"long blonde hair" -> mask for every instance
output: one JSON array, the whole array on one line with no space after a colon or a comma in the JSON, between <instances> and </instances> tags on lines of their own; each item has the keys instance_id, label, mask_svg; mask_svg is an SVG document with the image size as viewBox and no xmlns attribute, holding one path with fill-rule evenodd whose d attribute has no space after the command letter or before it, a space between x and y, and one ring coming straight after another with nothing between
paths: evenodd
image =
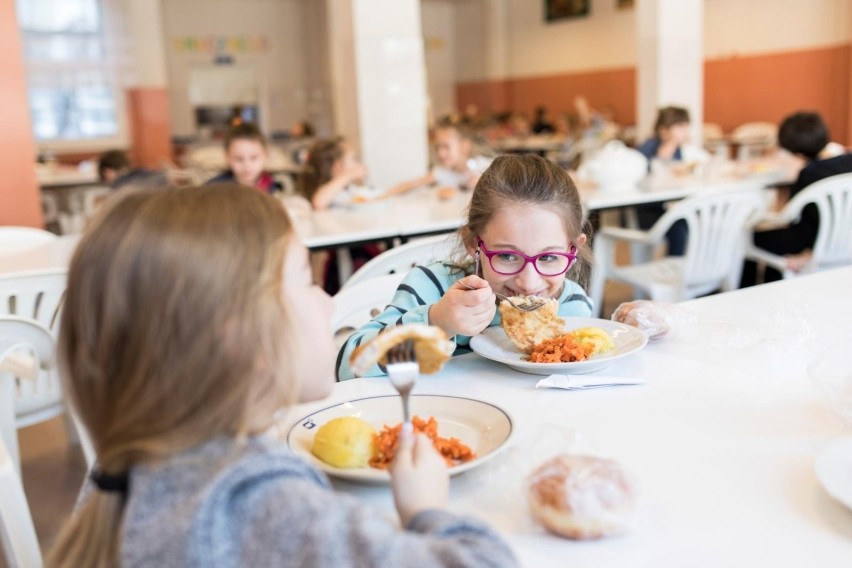
<instances>
[{"instance_id":1,"label":"long blonde hair","mask_svg":"<svg viewBox=\"0 0 852 568\"><path fill-rule=\"evenodd\" d=\"M476 248L475 237L483 233L487 225L499 209L507 204L518 203L543 206L553 209L561 218L568 237L573 241L583 232L590 237L591 227L585 220L580 196L575 184L564 169L539 156L529 154L525 155L504 155L496 158L479 179L473 192L468 210L468 221L460 230L460 240L470 248ZM578 263L565 275L587 290L593 261L588 245L581 246L574 242L577 247Z\"/></svg>"},{"instance_id":2,"label":"long blonde hair","mask_svg":"<svg viewBox=\"0 0 852 568\"><path fill-rule=\"evenodd\" d=\"M216 186L134 192L106 205L82 239L72 260L57 353L67 395L92 437L100 470L109 475L125 476L135 464L158 461L219 436L241 438L269 427L276 411L293 400L298 389L292 371L299 346L291 345L297 336L282 297L284 255L292 235L292 226L282 206L273 197L228 184ZM115 566L119 564L120 538L125 495L96 490L64 529L48 558L48 566Z\"/></svg>"}]
</instances>

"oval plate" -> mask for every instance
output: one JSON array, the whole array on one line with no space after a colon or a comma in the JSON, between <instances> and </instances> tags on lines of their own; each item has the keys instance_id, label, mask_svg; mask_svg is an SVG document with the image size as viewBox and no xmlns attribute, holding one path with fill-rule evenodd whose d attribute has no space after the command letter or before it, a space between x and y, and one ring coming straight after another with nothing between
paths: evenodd
<instances>
[{"instance_id":1,"label":"oval plate","mask_svg":"<svg viewBox=\"0 0 852 568\"><path fill-rule=\"evenodd\" d=\"M815 463L815 473L821 484L829 495L852 510L852 438L837 440L820 453Z\"/></svg>"},{"instance_id":2,"label":"oval plate","mask_svg":"<svg viewBox=\"0 0 852 568\"><path fill-rule=\"evenodd\" d=\"M612 336L615 346L612 350L591 357L583 361L563 363L535 363L524 360L525 354L518 350L500 326L489 327L478 335L471 338L470 345L471 349L482 357L505 364L511 368L522 372L539 375L562 374L582 374L594 372L608 366L612 361L636 352L644 348L648 340L646 334L634 327L604 319L572 317L567 317L565 328L566 332L583 327L597 327L603 329Z\"/></svg>"},{"instance_id":3,"label":"oval plate","mask_svg":"<svg viewBox=\"0 0 852 568\"><path fill-rule=\"evenodd\" d=\"M468 462L449 468L449 475L457 475L483 464L503 449L513 433L513 421L507 412L494 404L467 398L438 395L411 395L412 413L425 419L433 415L438 423L438 432L441 437L455 437L470 447L479 457ZM402 405L399 395L387 395L352 400L317 411L302 418L291 427L287 434L286 440L291 450L331 476L347 480L368 483L387 483L391 480L387 471L373 468L360 468L342 469L331 466L315 457L311 452L316 429L333 418L355 416L364 420L378 431L385 425L396 425L402 421Z\"/></svg>"}]
</instances>

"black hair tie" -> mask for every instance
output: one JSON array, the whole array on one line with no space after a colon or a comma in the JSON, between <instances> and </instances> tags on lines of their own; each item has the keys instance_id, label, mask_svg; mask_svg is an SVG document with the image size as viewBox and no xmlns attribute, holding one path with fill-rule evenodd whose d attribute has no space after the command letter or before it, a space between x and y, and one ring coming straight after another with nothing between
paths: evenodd
<instances>
[{"instance_id":1,"label":"black hair tie","mask_svg":"<svg viewBox=\"0 0 852 568\"><path fill-rule=\"evenodd\" d=\"M128 493L129 483L129 478L127 474L123 474L113 475L105 473L97 467L92 469L89 477L99 490L107 492L116 492L124 494Z\"/></svg>"}]
</instances>

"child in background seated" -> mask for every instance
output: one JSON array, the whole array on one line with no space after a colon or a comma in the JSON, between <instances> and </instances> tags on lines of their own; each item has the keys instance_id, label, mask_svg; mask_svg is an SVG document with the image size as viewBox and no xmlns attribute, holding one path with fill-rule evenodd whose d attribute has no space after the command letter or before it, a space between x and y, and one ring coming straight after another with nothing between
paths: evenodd
<instances>
[{"instance_id":1,"label":"child in background seated","mask_svg":"<svg viewBox=\"0 0 852 568\"><path fill-rule=\"evenodd\" d=\"M388 326L412 323L427 323L442 327L457 345L456 354L466 352L471 336L501 322L495 303L495 291L507 296L530 295L559 299L558 315L590 317L592 305L583 288L587 282L590 263L580 198L576 187L566 171L543 158L533 155L506 155L497 157L479 180L472 194L467 223L460 230L459 237L464 247L465 260L458 262L440 262L427 266L416 266L404 279L387 308L348 339L338 356L338 378L342 380L354 378L349 366L350 355L357 346L371 339ZM385 374L375 365L365 376L376 376ZM480 273L475 275L473 259L479 257ZM578 258L578 266L571 270Z\"/></svg>"},{"instance_id":2,"label":"child in background seated","mask_svg":"<svg viewBox=\"0 0 852 568\"><path fill-rule=\"evenodd\" d=\"M300 178L299 191L310 202L314 209L321 210L336 204L347 204L353 202L352 185L362 185L368 170L358 161L352 148L342 137L317 141L309 150L305 171Z\"/></svg>"},{"instance_id":3,"label":"child in background seated","mask_svg":"<svg viewBox=\"0 0 852 568\"><path fill-rule=\"evenodd\" d=\"M133 168L125 152L121 150L110 150L100 155L98 162L98 176L101 182L107 185L114 190L132 186L164 186L168 184L164 173L142 168Z\"/></svg>"},{"instance_id":4,"label":"child in background seated","mask_svg":"<svg viewBox=\"0 0 852 568\"><path fill-rule=\"evenodd\" d=\"M391 189L388 194L400 194L424 186L436 185L441 190L448 195L457 190L468 190L473 188L482 173L490 164L491 159L480 156L474 156L474 146L471 132L464 126L444 119L434 131L434 143L436 164L429 173L422 177L401 183Z\"/></svg>"},{"instance_id":5,"label":"child in background seated","mask_svg":"<svg viewBox=\"0 0 852 568\"><path fill-rule=\"evenodd\" d=\"M391 470L393 494L403 529L353 498L335 493L325 475L291 452L283 442L265 433L289 404L324 399L334 387L330 297L311 283L306 254L282 205L273 197L227 185L131 193L107 205L82 238L70 266L58 350L68 395L91 435L99 464L90 475L94 486L59 537L46 563L54 567L103 566L329 566L515 566L511 551L487 525L446 512L448 477L445 463L424 435L403 442Z\"/></svg>"},{"instance_id":6,"label":"child in background seated","mask_svg":"<svg viewBox=\"0 0 852 568\"><path fill-rule=\"evenodd\" d=\"M256 125L249 123L242 123L234 126L226 134L224 145L226 156L230 169L206 182L210 184L229 182L235 182L243 186L255 188L266 193L281 192L282 186L272 175L264 171L267 154L267 144L265 138Z\"/></svg>"}]
</instances>

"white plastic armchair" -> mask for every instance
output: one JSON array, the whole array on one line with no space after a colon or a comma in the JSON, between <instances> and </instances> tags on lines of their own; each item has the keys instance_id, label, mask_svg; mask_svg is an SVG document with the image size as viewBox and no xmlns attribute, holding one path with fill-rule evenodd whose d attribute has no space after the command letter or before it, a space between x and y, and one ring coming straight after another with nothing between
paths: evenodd
<instances>
[{"instance_id":1,"label":"white plastic armchair","mask_svg":"<svg viewBox=\"0 0 852 568\"><path fill-rule=\"evenodd\" d=\"M648 232L612 227L604 227L595 235L594 248L597 263L591 283L591 294L596 310L600 311L605 281L610 279L627 283L654 300L674 302L693 298L720 288L724 290L734 289L738 286L748 236L766 209L766 201L759 188L719 192L689 198L673 205ZM686 254L682 257L670 257L624 266L616 266L615 261L616 242L621 241L652 248L662 242L668 229L677 221L682 219L686 221L689 233Z\"/></svg>"},{"instance_id":2,"label":"white plastic armchair","mask_svg":"<svg viewBox=\"0 0 852 568\"><path fill-rule=\"evenodd\" d=\"M404 275L416 265L421 265L448 259L458 244L457 236L453 235L440 235L418 239L397 247L388 250L367 262L344 283L344 288L354 285L379 276L397 273Z\"/></svg>"},{"instance_id":3,"label":"white plastic armchair","mask_svg":"<svg viewBox=\"0 0 852 568\"><path fill-rule=\"evenodd\" d=\"M18 472L4 443L0 439L0 533L7 566L28 568L33 567L37 568L42 566L42 558L29 507Z\"/></svg>"},{"instance_id":4,"label":"white plastic armchair","mask_svg":"<svg viewBox=\"0 0 852 568\"><path fill-rule=\"evenodd\" d=\"M343 288L333 297L334 309L332 320L332 330L335 335L335 342L339 348L351 334L383 310L390 302L401 281L405 275L405 271L378 276Z\"/></svg>"},{"instance_id":5,"label":"white plastic armchair","mask_svg":"<svg viewBox=\"0 0 852 568\"><path fill-rule=\"evenodd\" d=\"M781 272L785 278L835 267L852 264L852 173L829 177L814 183L797 193L779 213L765 218L774 225L788 225L799 220L805 207L810 204L815 204L819 213L819 226L811 257L804 269L799 272L788 270L785 258L759 248L749 241L746 254L747 258L767 265Z\"/></svg>"}]
</instances>

